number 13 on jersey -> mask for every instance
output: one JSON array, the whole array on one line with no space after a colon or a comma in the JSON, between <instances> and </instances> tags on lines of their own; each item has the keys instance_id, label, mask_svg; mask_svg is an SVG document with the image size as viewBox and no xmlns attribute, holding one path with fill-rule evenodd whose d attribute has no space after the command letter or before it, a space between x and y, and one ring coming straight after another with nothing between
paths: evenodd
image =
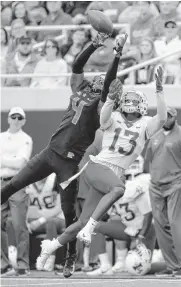
<instances>
[{"instance_id":1,"label":"number 13 on jersey","mask_svg":"<svg viewBox=\"0 0 181 287\"><path fill-rule=\"evenodd\" d=\"M136 141L139 136L139 133L128 130L124 130L124 136L128 137L131 136L131 139L130 137L129 142L132 146L130 150L128 151L126 151L121 147L118 148L118 152L121 154L127 155L131 155L133 152L136 146ZM114 151L116 147L116 144L119 138L120 134L122 130L121 128L116 128L114 132L115 132L115 133L112 144L111 145L109 148L109 150Z\"/></svg>"}]
</instances>

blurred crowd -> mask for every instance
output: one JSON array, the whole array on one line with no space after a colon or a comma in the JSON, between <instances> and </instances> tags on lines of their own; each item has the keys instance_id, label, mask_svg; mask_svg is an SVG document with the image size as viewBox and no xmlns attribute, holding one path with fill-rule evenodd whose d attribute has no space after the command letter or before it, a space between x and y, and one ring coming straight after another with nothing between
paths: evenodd
<instances>
[{"instance_id":1,"label":"blurred crowd","mask_svg":"<svg viewBox=\"0 0 181 287\"><path fill-rule=\"evenodd\" d=\"M110 38L106 40L106 47L100 47L90 58L85 67L85 72L105 72L109 63L113 57L113 49L116 36L126 31L129 33L129 41L123 51L123 58L119 66L119 71L162 55L165 53L171 53L181 47L181 3L178 1L155 1L153 2L145 1L41 1L1 1L1 72L5 74L30 74L34 73L35 77L29 78L2 78L2 86L17 86L45 87L56 87L68 85L68 78L58 76L59 73L66 73L71 71L72 63L79 52L86 47L95 35L95 30L91 29L85 29L80 25L89 23L87 15L89 10L99 10L104 12L111 20L114 23L122 24L122 28L115 28ZM161 61L165 71L164 80L164 84L181 84L181 54L177 53ZM157 64L151 64L137 70L121 77L124 84L152 84L154 72ZM52 30L25 29L26 26L38 27L42 28L45 24L46 26L59 25L78 25L78 28L73 30L69 29L58 30L56 28ZM58 77L47 77L45 78L35 76L40 73L50 74L56 74Z\"/></svg>"}]
</instances>

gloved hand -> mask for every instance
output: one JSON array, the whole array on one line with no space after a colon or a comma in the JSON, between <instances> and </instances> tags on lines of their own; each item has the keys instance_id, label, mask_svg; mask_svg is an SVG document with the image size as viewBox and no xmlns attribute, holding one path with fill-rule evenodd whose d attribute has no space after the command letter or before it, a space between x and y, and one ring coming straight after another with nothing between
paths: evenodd
<instances>
[{"instance_id":1,"label":"gloved hand","mask_svg":"<svg viewBox=\"0 0 181 287\"><path fill-rule=\"evenodd\" d=\"M115 45L114 49L117 55L120 56L122 55L122 51L128 37L128 34L126 33L122 34L121 34L116 37L115 41Z\"/></svg>"},{"instance_id":2,"label":"gloved hand","mask_svg":"<svg viewBox=\"0 0 181 287\"><path fill-rule=\"evenodd\" d=\"M157 92L161 92L163 89L162 82L163 84L163 70L161 66L158 67L160 68L158 68L156 73L155 74L156 86L156 90Z\"/></svg>"},{"instance_id":3,"label":"gloved hand","mask_svg":"<svg viewBox=\"0 0 181 287\"><path fill-rule=\"evenodd\" d=\"M123 89L123 86L121 82L117 77L116 79L111 82L109 89L108 97L112 100L116 100L117 96L121 94Z\"/></svg>"},{"instance_id":4,"label":"gloved hand","mask_svg":"<svg viewBox=\"0 0 181 287\"><path fill-rule=\"evenodd\" d=\"M93 41L93 45L97 48L103 46L105 47L106 45L105 46L104 41L108 38L109 38L110 35L103 33L98 33L94 39Z\"/></svg>"}]
</instances>

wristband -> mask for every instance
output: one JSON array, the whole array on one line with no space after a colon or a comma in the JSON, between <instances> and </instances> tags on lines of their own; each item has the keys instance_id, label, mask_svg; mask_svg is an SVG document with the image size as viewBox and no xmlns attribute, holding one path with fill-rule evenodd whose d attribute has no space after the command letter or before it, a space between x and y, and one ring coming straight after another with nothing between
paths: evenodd
<instances>
[{"instance_id":1,"label":"wristband","mask_svg":"<svg viewBox=\"0 0 181 287\"><path fill-rule=\"evenodd\" d=\"M38 219L39 221L39 223L43 224L47 221L46 218L42 217Z\"/></svg>"}]
</instances>

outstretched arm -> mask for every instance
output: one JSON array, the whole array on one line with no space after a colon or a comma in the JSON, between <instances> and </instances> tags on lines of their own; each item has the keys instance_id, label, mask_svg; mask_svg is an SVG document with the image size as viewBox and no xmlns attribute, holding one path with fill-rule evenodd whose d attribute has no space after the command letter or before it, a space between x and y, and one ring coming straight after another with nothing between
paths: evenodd
<instances>
[{"instance_id":1,"label":"outstretched arm","mask_svg":"<svg viewBox=\"0 0 181 287\"><path fill-rule=\"evenodd\" d=\"M122 58L122 51L125 43L127 39L128 35L126 33L121 35L120 35L116 38L115 49L114 47L115 56L113 61L110 65L106 74L103 88L101 96L101 102L105 104L106 100L109 90L110 85L113 80L116 79L117 72L118 68L118 66Z\"/></svg>"},{"instance_id":2,"label":"outstretched arm","mask_svg":"<svg viewBox=\"0 0 181 287\"><path fill-rule=\"evenodd\" d=\"M101 110L100 117L100 124L103 129L107 129L111 126L112 122L112 118L111 117L115 101L122 93L122 85L121 81L117 78L118 79L113 80L109 88L109 91L107 99Z\"/></svg>"},{"instance_id":3,"label":"outstretched arm","mask_svg":"<svg viewBox=\"0 0 181 287\"><path fill-rule=\"evenodd\" d=\"M150 120L147 124L147 137L150 138L158 131L161 129L167 119L167 108L166 103L164 97L163 89L162 85L163 77L163 71L161 67L161 66L157 69L157 73L155 73L156 84L156 88L157 106L157 115L150 119Z\"/></svg>"},{"instance_id":4,"label":"outstretched arm","mask_svg":"<svg viewBox=\"0 0 181 287\"><path fill-rule=\"evenodd\" d=\"M108 38L108 35L101 33L103 34L99 34L99 32L96 37L90 45L77 56L72 66L72 70L71 83L71 88L73 93L77 91L81 84L83 83L84 79L84 74L83 69L86 63L95 50L99 47L105 45L103 44L106 38Z\"/></svg>"}]
</instances>

